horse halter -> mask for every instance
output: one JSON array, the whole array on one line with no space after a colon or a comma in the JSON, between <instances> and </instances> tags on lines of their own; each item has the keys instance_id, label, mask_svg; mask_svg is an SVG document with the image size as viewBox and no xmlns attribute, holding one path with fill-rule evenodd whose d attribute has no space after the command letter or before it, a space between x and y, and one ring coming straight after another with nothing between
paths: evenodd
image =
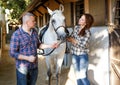
<instances>
[{"instance_id":1,"label":"horse halter","mask_svg":"<svg viewBox=\"0 0 120 85\"><path fill-rule=\"evenodd\" d=\"M58 35L57 30L61 27L63 27L65 30L65 26L62 25L57 27L56 29L54 25L55 20L52 20L51 22L54 29L57 35ZM55 13L53 13L51 17L53 17L54 14L57 14Z\"/></svg>"},{"instance_id":2,"label":"horse halter","mask_svg":"<svg viewBox=\"0 0 120 85\"><path fill-rule=\"evenodd\" d=\"M53 23L53 22L52 20L52 25L56 33L57 33L57 30L61 27L65 28L65 26L58 26L55 30L55 27Z\"/></svg>"}]
</instances>

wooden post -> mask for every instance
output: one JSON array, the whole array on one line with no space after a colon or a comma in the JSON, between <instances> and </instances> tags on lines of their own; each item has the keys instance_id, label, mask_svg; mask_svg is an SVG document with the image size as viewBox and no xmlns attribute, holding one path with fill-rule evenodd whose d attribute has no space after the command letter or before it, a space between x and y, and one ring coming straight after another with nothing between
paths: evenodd
<instances>
[{"instance_id":1,"label":"wooden post","mask_svg":"<svg viewBox=\"0 0 120 85\"><path fill-rule=\"evenodd\" d=\"M108 24L110 25L114 25L113 14L114 14L113 11L113 3L114 5L113 0L108 0Z\"/></svg>"},{"instance_id":2,"label":"wooden post","mask_svg":"<svg viewBox=\"0 0 120 85\"><path fill-rule=\"evenodd\" d=\"M2 33L1 29L2 21L0 21L0 60L1 58L1 44L2 40L1 37Z\"/></svg>"},{"instance_id":3,"label":"wooden post","mask_svg":"<svg viewBox=\"0 0 120 85\"><path fill-rule=\"evenodd\" d=\"M2 8L0 8L0 21L1 33L1 57L4 50L5 50L6 40L6 33L5 20L5 14L2 13Z\"/></svg>"},{"instance_id":4,"label":"wooden post","mask_svg":"<svg viewBox=\"0 0 120 85\"><path fill-rule=\"evenodd\" d=\"M84 5L85 9L85 13L89 13L89 0L84 0L84 3L85 7Z\"/></svg>"},{"instance_id":5,"label":"wooden post","mask_svg":"<svg viewBox=\"0 0 120 85\"><path fill-rule=\"evenodd\" d=\"M76 17L75 6L76 5L74 1L73 6L73 13L74 17L73 15L74 19L74 27L76 24Z\"/></svg>"}]
</instances>

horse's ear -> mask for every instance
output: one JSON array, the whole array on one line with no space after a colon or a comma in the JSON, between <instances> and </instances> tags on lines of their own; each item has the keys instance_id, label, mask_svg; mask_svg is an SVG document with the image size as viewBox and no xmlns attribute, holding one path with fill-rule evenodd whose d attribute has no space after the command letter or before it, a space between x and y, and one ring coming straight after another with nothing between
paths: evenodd
<instances>
[{"instance_id":1,"label":"horse's ear","mask_svg":"<svg viewBox=\"0 0 120 85\"><path fill-rule=\"evenodd\" d=\"M52 14L52 10L51 10L47 7L48 12L51 16Z\"/></svg>"},{"instance_id":2,"label":"horse's ear","mask_svg":"<svg viewBox=\"0 0 120 85\"><path fill-rule=\"evenodd\" d=\"M60 3L59 10L61 10L63 13L64 9L64 6L61 4Z\"/></svg>"}]
</instances>

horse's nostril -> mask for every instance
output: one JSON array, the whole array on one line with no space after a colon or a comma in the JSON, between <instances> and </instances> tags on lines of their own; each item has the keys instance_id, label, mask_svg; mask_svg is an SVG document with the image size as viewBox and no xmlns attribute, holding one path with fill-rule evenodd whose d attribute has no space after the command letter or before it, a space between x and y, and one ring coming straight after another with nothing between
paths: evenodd
<instances>
[{"instance_id":1,"label":"horse's nostril","mask_svg":"<svg viewBox=\"0 0 120 85\"><path fill-rule=\"evenodd\" d=\"M60 35L59 37L61 40L65 39L66 35L67 34L62 34L64 35Z\"/></svg>"},{"instance_id":2,"label":"horse's nostril","mask_svg":"<svg viewBox=\"0 0 120 85\"><path fill-rule=\"evenodd\" d=\"M67 34L65 34L64 33L63 38L66 38Z\"/></svg>"}]
</instances>

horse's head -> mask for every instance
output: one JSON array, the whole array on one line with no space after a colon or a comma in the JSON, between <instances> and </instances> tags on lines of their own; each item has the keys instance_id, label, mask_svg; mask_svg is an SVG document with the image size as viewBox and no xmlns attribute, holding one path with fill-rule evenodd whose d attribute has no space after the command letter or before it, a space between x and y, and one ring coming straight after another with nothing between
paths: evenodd
<instances>
[{"instance_id":1,"label":"horse's head","mask_svg":"<svg viewBox=\"0 0 120 85\"><path fill-rule=\"evenodd\" d=\"M53 11L48 8L47 7L48 11L48 12L50 15L51 16L49 24L52 24L49 26L53 26L52 27L56 33L59 39L64 39L66 36L67 35L65 25L65 18L63 14L64 9L63 5L60 5L59 10L57 10Z\"/></svg>"}]
</instances>

